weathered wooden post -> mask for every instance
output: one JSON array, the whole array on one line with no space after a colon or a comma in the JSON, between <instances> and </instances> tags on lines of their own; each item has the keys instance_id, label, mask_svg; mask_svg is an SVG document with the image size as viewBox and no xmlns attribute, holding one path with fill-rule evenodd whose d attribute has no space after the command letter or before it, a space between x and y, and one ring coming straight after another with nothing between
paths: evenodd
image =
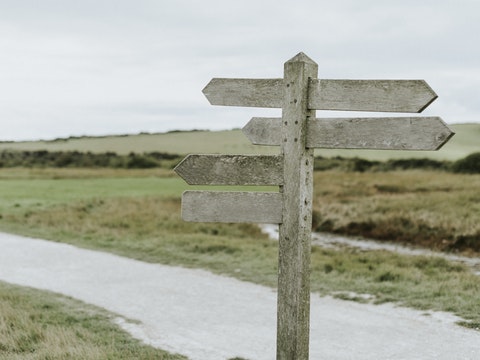
<instances>
[{"instance_id":1,"label":"weathered wooden post","mask_svg":"<svg viewBox=\"0 0 480 360\"><path fill-rule=\"evenodd\" d=\"M306 148L307 128L309 120L315 118L315 110L308 109L308 96L309 80L317 77L318 65L303 54L299 54L284 64L284 102L282 112L282 139L281 152L283 156L284 182L280 189L283 196L283 221L280 225L279 230L278 298L277 311L277 359L308 359L309 349L310 288L310 258L312 215L313 173L313 148Z\"/></svg>"},{"instance_id":2,"label":"weathered wooden post","mask_svg":"<svg viewBox=\"0 0 480 360\"><path fill-rule=\"evenodd\" d=\"M188 155L174 170L190 184L219 185L278 185L280 192L238 192L186 191L182 197L182 218L187 221L212 222L251 222L280 224L279 247L277 330L277 360L306 360L309 356L310 260L313 185L313 148L388 149L417 150L438 150L454 134L439 117L338 118L315 118L315 110L373 111L396 112L422 112L438 95L422 80L317 80L317 65L302 52L285 63L283 79L231 79L213 78L203 91L212 105L267 107L282 108L282 118L254 118L242 129L252 144L281 146L281 154L276 156L217 155Z\"/></svg>"}]
</instances>

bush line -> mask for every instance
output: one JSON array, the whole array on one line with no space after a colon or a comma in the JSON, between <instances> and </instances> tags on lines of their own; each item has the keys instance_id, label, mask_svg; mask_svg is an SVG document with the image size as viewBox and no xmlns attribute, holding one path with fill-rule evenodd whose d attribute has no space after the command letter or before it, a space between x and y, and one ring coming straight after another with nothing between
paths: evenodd
<instances>
[{"instance_id":1,"label":"bush line","mask_svg":"<svg viewBox=\"0 0 480 360\"><path fill-rule=\"evenodd\" d=\"M174 154L154 152L139 154L132 152L127 155L120 155L114 152L94 153L89 152L67 151L56 151L52 152L44 150L36 151L17 151L5 150L0 153L0 168L23 167L31 168L36 167L47 168L45 167L62 168L114 168L129 169L168 168L172 168L181 160L183 156Z\"/></svg>"},{"instance_id":2,"label":"bush line","mask_svg":"<svg viewBox=\"0 0 480 360\"><path fill-rule=\"evenodd\" d=\"M2 150L0 154L0 168L21 167L88 168L88 167L99 168L145 169L157 167L171 169L182 160L183 155L157 152L141 153L132 152L127 155L120 155L114 152L97 153L73 151L48 151L44 150L34 151L24 151ZM445 171L450 172L476 174L480 173L480 151L457 161L442 161L425 158L395 159L384 161L375 161L358 158L347 158L341 157L325 158L319 156L315 158L314 169L318 171L330 170L334 169L338 170L356 172L370 172L421 169Z\"/></svg>"},{"instance_id":3,"label":"bush line","mask_svg":"<svg viewBox=\"0 0 480 360\"><path fill-rule=\"evenodd\" d=\"M426 158L392 159L385 161L375 161L358 158L351 158L335 157L331 158L315 157L314 169L318 171L335 169L356 172L367 172L390 171L418 169L444 171L456 173L476 174L480 173L480 151L457 161L442 161Z\"/></svg>"}]
</instances>

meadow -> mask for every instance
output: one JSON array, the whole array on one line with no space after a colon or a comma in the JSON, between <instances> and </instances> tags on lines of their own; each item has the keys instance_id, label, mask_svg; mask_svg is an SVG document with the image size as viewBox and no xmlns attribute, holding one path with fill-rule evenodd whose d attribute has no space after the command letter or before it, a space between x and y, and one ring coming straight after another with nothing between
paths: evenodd
<instances>
[{"instance_id":1,"label":"meadow","mask_svg":"<svg viewBox=\"0 0 480 360\"><path fill-rule=\"evenodd\" d=\"M216 131L200 131L174 132L155 134L143 134L123 136L88 137L77 137L47 141L7 142L0 142L0 150L10 149L15 150L30 150L95 152L99 153L108 152L114 152L121 155L125 155L131 152L141 153L152 152L162 152L174 154L201 153L246 154L278 154L278 147L252 145L242 133L240 129L236 130ZM316 155L327 157L341 156L346 157L359 157L369 160L377 160L413 158L421 158L426 157L438 160L457 160L480 150L480 124L454 124L449 126L456 134L446 145L436 152L414 151L342 150L320 149L315 150Z\"/></svg>"},{"instance_id":2,"label":"meadow","mask_svg":"<svg viewBox=\"0 0 480 360\"><path fill-rule=\"evenodd\" d=\"M480 175L446 173L442 171L420 170L377 172L341 172L337 171L315 172L314 229L318 231L333 232L346 235L357 235L389 242L422 247L440 251L470 253L476 256L480 255Z\"/></svg>"},{"instance_id":3,"label":"meadow","mask_svg":"<svg viewBox=\"0 0 480 360\"><path fill-rule=\"evenodd\" d=\"M274 287L276 283L277 244L269 239L253 224L186 223L180 219L180 195L183 190L191 187L170 173L153 169L139 172L119 171L112 178L112 170L98 171L93 179L89 168L82 179L80 170L46 169L44 174L33 180L30 173L18 173L14 178L7 168L0 171L0 207L1 211L0 228L5 231L69 243L83 247L107 251L145 261L199 268ZM442 236L454 226L459 236L478 232L478 226L474 214L479 214L478 201L468 196L478 196L479 175L455 175L439 177L436 183L431 180L437 177L438 172L407 171L389 174L397 183L391 183L387 177L380 181L375 174L332 171L316 173L315 202L316 226L323 230L324 226L353 228L370 217L384 227L386 222L392 222L399 229L413 234L422 230L425 222L441 236L435 240L441 247L444 243ZM312 257L312 289L325 295L351 291L371 294L377 302L394 301L416 307L452 311L478 323L478 299L480 288L480 279L474 276L463 266L432 258L412 258L384 252L337 251L313 248ZM464 200L455 204L448 196L456 193ZM394 187L399 184L410 191L405 194ZM445 289L445 298L438 297L438 288ZM450 209L445 211L441 201L448 201ZM436 201L439 193L444 192L447 197ZM461 249L476 255L475 248ZM471 187L466 189L459 183L469 183ZM385 211L378 212L381 203ZM417 229L409 227L419 222ZM429 242L423 246L434 247Z\"/></svg>"},{"instance_id":4,"label":"meadow","mask_svg":"<svg viewBox=\"0 0 480 360\"><path fill-rule=\"evenodd\" d=\"M183 222L180 217L180 195L185 190L208 188L188 186L168 168L137 169L89 168L33 168L0 168L0 230L9 232L64 242L87 248L105 251L149 262L199 268L276 288L278 245L253 224L212 224ZM359 235L474 256L479 254L480 174L456 174L435 170L417 170L374 172L359 172L334 169L315 172L314 207L314 228L319 231ZM312 253L311 291L355 301L389 302L424 310L450 311L466 320L461 324L474 329L480 329L480 278L463 265L435 257L398 255L384 251L336 250L313 247ZM68 356L82 359L82 351L95 351L99 358L119 358L118 353L127 351L142 359L159 358L172 359L181 358L138 344L110 323L112 315L78 302L51 294L0 283L1 312L0 321L0 356L7 359L27 358L38 359L57 358L44 356L53 340L71 332L58 346L58 358L64 358L73 344L81 344L86 348ZM177 141L184 149L192 145L192 150L179 152L208 152L213 140L197 142L187 137L192 144ZM126 151L141 151L128 141L120 146ZM277 191L275 187L261 188L254 187L247 190ZM458 148L452 153L443 159L457 159ZM83 332L95 329L93 337L87 337ZM97 151L113 151L110 144ZM117 137L113 140L128 140L130 137ZM203 149L197 149L194 144L203 144ZM157 135L139 135L154 138L158 139ZM468 151L477 149L474 142ZM370 294L368 300L360 294Z\"/></svg>"},{"instance_id":5,"label":"meadow","mask_svg":"<svg viewBox=\"0 0 480 360\"><path fill-rule=\"evenodd\" d=\"M168 354L164 351L143 344L118 328L112 321L113 315L103 310L64 296L43 291L20 287L0 282L0 358L4 360L29 359L36 360L93 359L135 359L186 360L184 356Z\"/></svg>"}]
</instances>

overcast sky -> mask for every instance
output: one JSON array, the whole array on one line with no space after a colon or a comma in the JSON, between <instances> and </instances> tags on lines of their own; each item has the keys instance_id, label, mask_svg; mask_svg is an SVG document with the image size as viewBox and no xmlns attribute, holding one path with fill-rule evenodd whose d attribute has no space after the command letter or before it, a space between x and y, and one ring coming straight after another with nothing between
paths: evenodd
<instances>
[{"instance_id":1,"label":"overcast sky","mask_svg":"<svg viewBox=\"0 0 480 360\"><path fill-rule=\"evenodd\" d=\"M0 140L47 139L70 136L157 132L179 129L228 129L245 125L252 116L280 116L280 110L211 106L200 92L212 77L249 77L258 78L283 77L283 63L302 51L319 64L319 78L360 79L425 79L440 97L422 114L441 116L447 123L480 122L480 1L476 0L241 0L0 0L0 117L2 125Z\"/></svg>"}]
</instances>

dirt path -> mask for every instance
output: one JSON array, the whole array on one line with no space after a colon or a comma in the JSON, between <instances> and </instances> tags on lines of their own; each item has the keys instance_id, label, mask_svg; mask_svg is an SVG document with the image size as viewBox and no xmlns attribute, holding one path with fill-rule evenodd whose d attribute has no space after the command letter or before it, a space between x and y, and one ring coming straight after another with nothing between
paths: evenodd
<instances>
[{"instance_id":1,"label":"dirt path","mask_svg":"<svg viewBox=\"0 0 480 360\"><path fill-rule=\"evenodd\" d=\"M194 360L225 360L237 356L252 360L270 360L275 358L276 293L271 289L202 271L145 263L104 253L81 249L68 245L4 234L0 234L0 280L31 287L55 291L107 309L119 315L116 321L134 336L148 343L169 351L183 354ZM430 314L387 305L366 305L313 295L311 325L311 359L480 359L480 333L454 325L455 317L437 312Z\"/></svg>"}]
</instances>

